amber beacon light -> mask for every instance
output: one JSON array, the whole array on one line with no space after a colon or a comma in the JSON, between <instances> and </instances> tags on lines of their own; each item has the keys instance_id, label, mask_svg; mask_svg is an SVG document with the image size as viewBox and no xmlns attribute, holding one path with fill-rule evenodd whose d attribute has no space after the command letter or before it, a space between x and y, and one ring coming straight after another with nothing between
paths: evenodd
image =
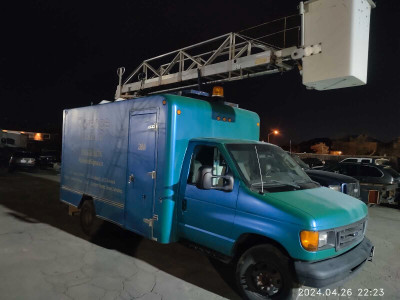
<instances>
[{"instance_id":1,"label":"amber beacon light","mask_svg":"<svg viewBox=\"0 0 400 300\"><path fill-rule=\"evenodd\" d=\"M224 92L223 87L219 86L215 86L213 87L212 96L215 97L224 97Z\"/></svg>"}]
</instances>

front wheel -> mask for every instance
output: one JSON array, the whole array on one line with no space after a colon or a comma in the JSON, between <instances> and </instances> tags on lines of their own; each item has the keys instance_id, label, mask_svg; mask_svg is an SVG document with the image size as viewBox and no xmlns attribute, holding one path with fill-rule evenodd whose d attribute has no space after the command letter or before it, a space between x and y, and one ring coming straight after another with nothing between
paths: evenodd
<instances>
[{"instance_id":1,"label":"front wheel","mask_svg":"<svg viewBox=\"0 0 400 300\"><path fill-rule=\"evenodd\" d=\"M290 272L290 260L276 248L270 245L259 245L251 248L244 253L240 258L237 264L236 271L236 280L240 291L244 299L291 299L293 291L293 281Z\"/></svg>"},{"instance_id":2,"label":"front wheel","mask_svg":"<svg viewBox=\"0 0 400 300\"><path fill-rule=\"evenodd\" d=\"M89 236L93 236L97 233L100 228L102 224L102 220L96 217L95 209L94 204L92 200L85 200L83 204L82 205L80 213L80 221L83 232Z\"/></svg>"}]
</instances>

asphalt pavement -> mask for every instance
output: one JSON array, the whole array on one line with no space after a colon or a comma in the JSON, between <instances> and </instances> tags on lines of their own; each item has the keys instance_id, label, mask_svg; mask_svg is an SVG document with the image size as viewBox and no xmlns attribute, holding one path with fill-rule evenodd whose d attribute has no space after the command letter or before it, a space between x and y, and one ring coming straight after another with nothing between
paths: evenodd
<instances>
[{"instance_id":1,"label":"asphalt pavement","mask_svg":"<svg viewBox=\"0 0 400 300\"><path fill-rule=\"evenodd\" d=\"M121 229L111 224L104 226L96 238L90 239L83 234L79 225L79 218L69 216L67 206L59 201L59 175L51 171L27 174L19 172L9 174L0 168L0 299L7 299L223 299L240 299L235 290L231 267L209 259L202 254L177 243L168 245L162 245ZM300 289L299 299L400 299L400 221L400 210L388 207L371 207L367 235L376 246L376 254L372 263L368 262L358 275L337 290L347 292L346 296L332 295L328 297L316 294L309 296L312 291L306 288ZM377 289L377 296L371 296Z\"/></svg>"}]
</instances>

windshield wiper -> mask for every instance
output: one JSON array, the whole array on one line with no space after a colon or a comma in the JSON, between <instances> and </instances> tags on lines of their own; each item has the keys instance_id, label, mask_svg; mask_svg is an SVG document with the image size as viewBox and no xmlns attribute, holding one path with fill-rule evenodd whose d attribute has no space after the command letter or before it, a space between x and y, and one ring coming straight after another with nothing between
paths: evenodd
<instances>
[{"instance_id":1,"label":"windshield wiper","mask_svg":"<svg viewBox=\"0 0 400 300\"><path fill-rule=\"evenodd\" d=\"M286 186L290 186L300 189L298 188L302 188L300 186L294 183L287 182L275 180L270 180L267 182L258 182L251 184L251 187L259 185L263 186L268 185L272 185L268 183L273 183Z\"/></svg>"},{"instance_id":2,"label":"windshield wiper","mask_svg":"<svg viewBox=\"0 0 400 300\"><path fill-rule=\"evenodd\" d=\"M270 180L270 182L278 183L279 184L291 186L296 188L300 188L300 186L294 183L287 182L275 180Z\"/></svg>"}]
</instances>

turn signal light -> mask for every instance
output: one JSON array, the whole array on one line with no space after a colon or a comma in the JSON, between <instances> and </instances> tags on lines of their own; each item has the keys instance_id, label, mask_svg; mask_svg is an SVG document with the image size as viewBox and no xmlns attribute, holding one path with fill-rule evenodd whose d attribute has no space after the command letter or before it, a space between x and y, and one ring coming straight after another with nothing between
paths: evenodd
<instances>
[{"instance_id":1,"label":"turn signal light","mask_svg":"<svg viewBox=\"0 0 400 300\"><path fill-rule=\"evenodd\" d=\"M304 249L308 251L318 251L319 233L315 231L301 231L300 236L301 243Z\"/></svg>"}]
</instances>

